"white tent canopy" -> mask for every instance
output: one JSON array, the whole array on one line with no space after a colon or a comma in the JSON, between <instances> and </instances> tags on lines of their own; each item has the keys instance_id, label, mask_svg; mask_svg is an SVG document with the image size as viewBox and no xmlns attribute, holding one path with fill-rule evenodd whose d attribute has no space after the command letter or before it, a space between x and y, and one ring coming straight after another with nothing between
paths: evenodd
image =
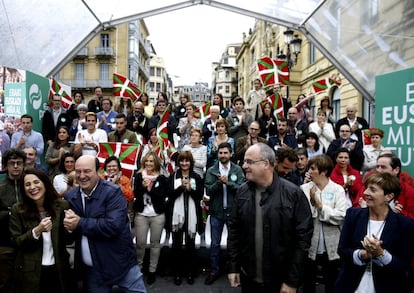
<instances>
[{"instance_id":1,"label":"white tent canopy","mask_svg":"<svg viewBox=\"0 0 414 293\"><path fill-rule=\"evenodd\" d=\"M20 0L1 0L0 13L0 38L1 42L0 65L29 70L45 76L56 74L83 47L97 34L108 27L133 20L152 16L196 5L206 5L279 24L299 31L307 37L340 71L362 94L364 98L372 102L375 95L375 76L381 74L408 68L414 66L414 55L412 50L414 43L414 6L411 0L353 0L349 1L337 0L318 1L314 0L264 0L248 1L226 0L222 1L206 0L177 1L165 0L140 1L122 0L115 2L107 0L71 0L67 1L41 0L24 1Z\"/></svg>"}]
</instances>

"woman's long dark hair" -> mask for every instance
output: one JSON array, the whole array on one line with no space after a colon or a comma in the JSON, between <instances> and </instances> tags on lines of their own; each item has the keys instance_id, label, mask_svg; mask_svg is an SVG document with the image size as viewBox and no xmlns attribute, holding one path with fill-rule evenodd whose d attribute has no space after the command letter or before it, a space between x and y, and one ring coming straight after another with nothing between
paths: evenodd
<instances>
[{"instance_id":1,"label":"woman's long dark hair","mask_svg":"<svg viewBox=\"0 0 414 293\"><path fill-rule=\"evenodd\" d=\"M53 147L56 149L59 149L65 145L67 145L69 143L70 133L68 127L61 125L63 126L59 126L56 132L56 134L55 139L53 143ZM66 141L67 142L64 142L60 141L58 137L60 128L61 129L63 129L68 133L68 137Z\"/></svg>"},{"instance_id":2,"label":"woman's long dark hair","mask_svg":"<svg viewBox=\"0 0 414 293\"><path fill-rule=\"evenodd\" d=\"M315 140L314 151L318 151L320 147L319 140L319 139L316 133L312 132L308 132L305 137L305 141L306 147L308 147L306 143L306 140L309 138L313 138Z\"/></svg>"},{"instance_id":3,"label":"woman's long dark hair","mask_svg":"<svg viewBox=\"0 0 414 293\"><path fill-rule=\"evenodd\" d=\"M38 169L30 168L24 171L20 184L20 191L22 196L21 209L20 211L26 219L36 219L40 220L40 217L38 209L34 201L30 198L28 196L25 191L25 187L24 180L25 176L31 174L37 176L41 182L45 185L45 193L43 205L46 213L54 219L56 217L55 208L55 203L59 196L52 183L48 175L44 172Z\"/></svg>"}]
</instances>

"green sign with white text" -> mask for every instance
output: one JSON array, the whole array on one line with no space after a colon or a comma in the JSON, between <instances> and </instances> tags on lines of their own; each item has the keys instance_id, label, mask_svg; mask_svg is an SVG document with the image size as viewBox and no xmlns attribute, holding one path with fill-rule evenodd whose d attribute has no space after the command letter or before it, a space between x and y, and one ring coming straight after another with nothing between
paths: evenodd
<instances>
[{"instance_id":1,"label":"green sign with white text","mask_svg":"<svg viewBox=\"0 0 414 293\"><path fill-rule=\"evenodd\" d=\"M14 116L19 117L26 113L26 85L25 81L20 83L6 83L5 86L4 99L5 113L10 116Z\"/></svg>"},{"instance_id":2,"label":"green sign with white text","mask_svg":"<svg viewBox=\"0 0 414 293\"><path fill-rule=\"evenodd\" d=\"M414 166L413 162L414 144L414 68L404 70L378 76L376 78L375 117L375 124L377 128L381 128L385 133L383 141L383 145L387 148L392 150L401 160L403 169L414 176Z\"/></svg>"},{"instance_id":3,"label":"green sign with white text","mask_svg":"<svg viewBox=\"0 0 414 293\"><path fill-rule=\"evenodd\" d=\"M4 87L5 87L4 99L5 115L19 117L25 114L30 114L33 118L33 129L41 132L42 126L42 120L44 112L47 108L48 95L50 87L48 79L28 71L24 71L20 70L19 72L24 73L24 81L17 83L5 83Z\"/></svg>"},{"instance_id":4,"label":"green sign with white text","mask_svg":"<svg viewBox=\"0 0 414 293\"><path fill-rule=\"evenodd\" d=\"M49 79L33 73L29 71L26 71L26 85L27 101L27 105L26 109L27 113L33 117L33 128L36 130L41 131L42 127L42 121L44 112L46 111L48 107L47 105L50 86Z\"/></svg>"}]
</instances>

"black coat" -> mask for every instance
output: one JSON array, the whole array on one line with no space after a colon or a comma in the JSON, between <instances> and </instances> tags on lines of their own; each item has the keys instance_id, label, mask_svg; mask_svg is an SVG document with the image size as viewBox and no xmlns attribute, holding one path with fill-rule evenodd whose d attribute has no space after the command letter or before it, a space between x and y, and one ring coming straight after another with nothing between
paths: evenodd
<instances>
[{"instance_id":1,"label":"black coat","mask_svg":"<svg viewBox=\"0 0 414 293\"><path fill-rule=\"evenodd\" d=\"M42 129L42 134L46 143L48 140L55 141L57 129L61 126L65 126L69 129L71 125L71 121L69 116L66 111L62 110L61 114L58 117L56 127L54 124L52 109L48 109L50 110L45 111L43 116Z\"/></svg>"},{"instance_id":2,"label":"black coat","mask_svg":"<svg viewBox=\"0 0 414 293\"><path fill-rule=\"evenodd\" d=\"M361 117L357 117L357 122L358 122L360 127L355 131L356 136L357 136L359 141L362 143L362 131L363 129L367 129L369 128L369 124L368 123L365 119ZM348 121L347 117L345 117L338 120L335 127L336 137L339 138L339 130L342 125L350 125Z\"/></svg>"},{"instance_id":3,"label":"black coat","mask_svg":"<svg viewBox=\"0 0 414 293\"><path fill-rule=\"evenodd\" d=\"M134 186L134 194L135 200L133 206L135 212L142 212L144 208L144 194L147 193L151 197L151 201L155 211L157 214L161 214L165 212L167 194L165 191L167 184L167 178L163 175L159 175L155 181L154 180L153 187L149 193L146 188L145 189L142 185L143 180L141 171L135 175Z\"/></svg>"},{"instance_id":4,"label":"black coat","mask_svg":"<svg viewBox=\"0 0 414 293\"><path fill-rule=\"evenodd\" d=\"M280 289L282 283L298 288L303 277L305 262L307 258L313 232L313 222L310 208L307 198L298 186L280 177L274 171L273 176L273 182L262 194L261 205L263 213L263 279L265 288L272 288L273 292ZM254 278L256 270L255 243L255 184L249 182L242 185L237 192L228 226L228 235L227 246L229 258L229 272L231 273L243 271L250 280Z\"/></svg>"},{"instance_id":5,"label":"black coat","mask_svg":"<svg viewBox=\"0 0 414 293\"><path fill-rule=\"evenodd\" d=\"M363 146L361 141L355 141L351 139L350 138L350 142L356 142L356 144L354 150L350 150L350 155L349 153L350 161L350 165L355 169L359 171L362 167L364 161ZM334 163L337 161L335 159L336 155L336 151L340 148L341 148L344 142L341 138L340 138L331 142L326 153L329 157L330 156Z\"/></svg>"},{"instance_id":6,"label":"black coat","mask_svg":"<svg viewBox=\"0 0 414 293\"><path fill-rule=\"evenodd\" d=\"M388 264L384 266L378 266L373 262L372 272L375 290L378 293L401 292L412 292L406 288L409 281L405 274L410 265L410 261L413 256L413 241L414 231L413 220L407 217L395 213L390 210L385 221L385 225L380 238L383 242L381 246L389 252L392 256L392 261ZM335 292L340 293L354 292L358 286L364 273L366 266L359 266L353 263L353 254L355 250L363 248L361 243L367 232L367 226L369 218L369 212L367 208L362 209L358 208L349 208L347 212L341 233L338 249L343 265L336 282L335 287Z\"/></svg>"},{"instance_id":7,"label":"black coat","mask_svg":"<svg viewBox=\"0 0 414 293\"><path fill-rule=\"evenodd\" d=\"M189 196L194 200L196 209L197 225L197 231L200 235L204 232L204 225L202 216L201 201L203 197L204 191L204 186L203 181L199 175L192 170L189 177L195 179L196 188L191 190L185 193ZM166 218L166 229L171 232L172 224L172 218L174 203L177 198L183 193L185 192L183 187L174 188L174 182L175 178L177 179L182 178L181 170L179 169L169 176L168 183L168 196Z\"/></svg>"}]
</instances>

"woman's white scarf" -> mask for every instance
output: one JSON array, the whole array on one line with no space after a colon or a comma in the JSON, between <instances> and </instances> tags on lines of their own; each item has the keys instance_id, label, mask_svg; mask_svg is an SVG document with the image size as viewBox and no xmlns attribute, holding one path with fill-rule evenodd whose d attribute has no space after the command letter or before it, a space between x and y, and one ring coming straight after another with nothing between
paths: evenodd
<instances>
[{"instance_id":1,"label":"woman's white scarf","mask_svg":"<svg viewBox=\"0 0 414 293\"><path fill-rule=\"evenodd\" d=\"M172 228L173 232L177 231L183 227L185 220L185 216L184 203L185 197L183 192L174 202L172 221ZM196 211L195 203L191 196L188 196L188 221L187 225L189 230L187 231L191 238L194 238L196 233L197 218ZM180 188L181 184L181 178L176 179L176 172L174 175L174 189ZM195 179L190 177L190 186L195 186Z\"/></svg>"}]
</instances>

